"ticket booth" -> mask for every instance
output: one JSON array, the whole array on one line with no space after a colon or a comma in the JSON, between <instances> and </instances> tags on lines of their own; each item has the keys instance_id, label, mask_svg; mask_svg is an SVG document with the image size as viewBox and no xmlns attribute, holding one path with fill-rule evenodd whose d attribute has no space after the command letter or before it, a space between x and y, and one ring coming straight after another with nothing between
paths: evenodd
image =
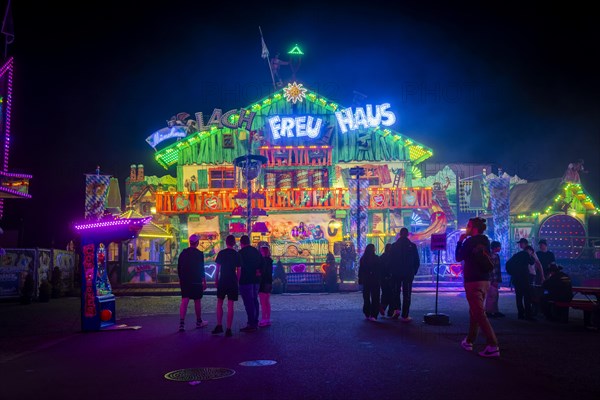
<instances>
[{"instance_id":1,"label":"ticket booth","mask_svg":"<svg viewBox=\"0 0 600 400\"><path fill-rule=\"evenodd\" d=\"M115 325L116 318L115 299L107 273L107 248L110 243L136 238L143 226L150 221L151 217L144 218L104 219L99 221L76 224L75 228L81 237L82 254L81 283L81 321L82 331L98 331Z\"/></svg>"}]
</instances>

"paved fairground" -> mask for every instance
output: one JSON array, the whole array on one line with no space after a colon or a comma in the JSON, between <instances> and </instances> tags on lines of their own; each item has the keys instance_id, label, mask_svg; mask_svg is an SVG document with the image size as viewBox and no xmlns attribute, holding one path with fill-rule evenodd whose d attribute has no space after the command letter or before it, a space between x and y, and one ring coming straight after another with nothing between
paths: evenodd
<instances>
[{"instance_id":1,"label":"paved fairground","mask_svg":"<svg viewBox=\"0 0 600 400\"><path fill-rule=\"evenodd\" d=\"M252 333L240 333L239 328L245 325L245 315L241 301L236 304L233 337L209 334L215 324L215 295L207 295L203 300L203 317L210 325L195 330L195 317L190 303L185 332L178 332L179 296L118 297L116 301L117 324L140 329L120 329L81 333L79 298L70 297L26 305L15 302L0 302L0 399L407 399L549 399L594 398L600 393L600 333L583 327L582 311L571 311L569 323L551 323L540 317L537 322L518 320L511 291L501 292L500 307L507 317L491 320L500 342L500 359L488 359L462 349L459 344L467 331L468 321L467 303L463 291L456 290L439 293L438 311L449 315L451 324L445 327L423 324L423 315L435 310L435 292L414 292L411 314L414 319L410 324L386 318L367 322L361 312L362 298L359 292L272 295L272 325ZM185 380L181 381L166 379L165 374L184 369L192 369L171 375ZM485 343L481 336L475 348L480 351ZM220 373L228 376L213 380Z\"/></svg>"}]
</instances>

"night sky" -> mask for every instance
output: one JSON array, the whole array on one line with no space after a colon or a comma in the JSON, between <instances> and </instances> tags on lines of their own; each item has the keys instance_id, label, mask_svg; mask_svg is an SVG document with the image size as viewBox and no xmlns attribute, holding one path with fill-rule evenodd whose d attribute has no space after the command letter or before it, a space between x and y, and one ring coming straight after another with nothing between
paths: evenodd
<instances>
[{"instance_id":1,"label":"night sky","mask_svg":"<svg viewBox=\"0 0 600 400\"><path fill-rule=\"evenodd\" d=\"M15 60L10 171L34 174L30 188L33 200L7 200L2 228L21 231L21 246L64 247L73 234L72 222L83 218L84 176L97 168L120 179L122 189L131 164L144 164L147 175L175 174L175 168L166 171L153 160L153 150L144 140L178 112L210 114L214 108L229 109L243 107L268 94L270 87L269 69L261 55L259 24L271 54L284 54L297 42L305 53L297 78L306 86L343 105L351 106L355 90L366 95L368 103L390 102L398 120L392 128L434 149L433 162L487 162L530 181L562 176L568 164L582 157L589 172L581 175L584 187L600 202L600 88L598 52L598 26L590 10L581 9L572 14L562 9L461 8L428 2L396 6L397 11L380 2L341 3L337 6L305 2L278 2L260 9L255 1L246 5L205 6L195 2L169 1L160 6L124 1L84 2L41 2L13 0L15 42L8 49ZM281 67L283 79L290 77L289 69Z\"/></svg>"}]
</instances>

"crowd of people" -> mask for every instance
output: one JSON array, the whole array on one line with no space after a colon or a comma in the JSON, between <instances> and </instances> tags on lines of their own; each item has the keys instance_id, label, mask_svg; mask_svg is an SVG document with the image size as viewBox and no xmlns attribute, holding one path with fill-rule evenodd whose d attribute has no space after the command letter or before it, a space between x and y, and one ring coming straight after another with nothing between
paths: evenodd
<instances>
[{"instance_id":1,"label":"crowd of people","mask_svg":"<svg viewBox=\"0 0 600 400\"><path fill-rule=\"evenodd\" d=\"M484 233L486 229L485 218L470 218L465 231L458 240L456 250L456 260L463 262L463 273L465 292L469 306L470 324L468 335L461 341L461 347L471 352L479 331L483 331L487 342L485 349L478 354L485 357L499 357L500 353L497 338L488 318L500 318L506 316L498 310L499 288L502 281L501 265L499 255L501 243L496 241L490 242ZM548 320L557 320L558 311L553 305L555 301L568 302L574 297L570 277L562 271L562 267L556 264L555 256L548 248L547 240L541 239L538 243L540 249L536 252L527 239L521 238L517 243L521 249L507 260L505 268L510 277L510 284L514 289L518 319L533 321L540 310Z\"/></svg>"},{"instance_id":2,"label":"crowd of people","mask_svg":"<svg viewBox=\"0 0 600 400\"><path fill-rule=\"evenodd\" d=\"M470 323L468 335L462 340L461 346L470 352L481 328L487 338L487 346L478 354L484 357L496 357L500 355L497 338L487 317L500 317L505 316L498 310L499 287L502 280L499 253L501 246L499 242L491 242L484 233L486 229L485 219L480 218L471 218L468 223L465 232L458 241L455 255L457 261L462 261L465 292L469 306ZM408 229L403 227L396 242L386 244L383 254L377 256L374 244L368 244L359 262L358 283L362 285L363 299L363 314L367 320L374 321L381 315L407 322L413 321L409 314L413 282L420 265L419 253L415 244L410 241Z\"/></svg>"},{"instance_id":3,"label":"crowd of people","mask_svg":"<svg viewBox=\"0 0 600 400\"><path fill-rule=\"evenodd\" d=\"M217 322L211 333L216 335L224 332L226 337L231 337L234 312L234 305L241 295L247 316L247 325L239 330L242 332L254 332L260 327L271 326L270 313L270 295L272 287L272 281L273 263L268 246L261 246L259 251L256 247L251 246L249 236L243 235L240 239L240 251L235 251L236 239L232 234L225 239L226 248L219 251L215 260L216 266L217 306L216 310ZM196 328L204 328L208 323L201 318L202 311L201 300L206 289L206 280L204 264L204 254L198 247L200 239L198 235L194 234L189 237L189 247L182 251L178 261L178 272L181 291L180 320L179 331L185 331L185 317L190 299L194 300L196 317ZM227 297L227 307L226 330L223 329L223 304ZM259 322L259 315L262 309L262 314Z\"/></svg>"},{"instance_id":4,"label":"crowd of people","mask_svg":"<svg viewBox=\"0 0 600 400\"><path fill-rule=\"evenodd\" d=\"M396 319L400 318L404 322L409 322L413 319L409 315L413 282L420 265L419 255L416 245L408 239L409 234L407 228L401 228L398 240L392 244L387 244L383 254L379 257L375 252L375 246L371 244L367 245L359 262L358 283L363 286L363 312L366 319L374 321L381 314Z\"/></svg>"},{"instance_id":5,"label":"crowd of people","mask_svg":"<svg viewBox=\"0 0 600 400\"><path fill-rule=\"evenodd\" d=\"M219 252L215 260L217 296L216 325L211 334L231 336L235 302L242 296L248 323L239 331L250 332L271 324L270 295L272 288L273 262L268 244L258 248L251 246L249 237L245 234L239 239L240 251L236 251L236 238L230 234L225 241L226 247ZM465 231L458 240L455 253L456 260L462 262L465 293L469 308L470 323L468 333L460 344L465 350L472 351L480 329L486 337L486 347L478 354L484 357L499 357L500 352L497 338L488 318L500 318L505 316L499 309L499 289L502 283L502 272L500 259L501 243L497 241L490 241L484 233L486 229L485 219L475 217L468 221ZM367 320L372 321L384 316L411 323L410 310L413 281L420 265L419 253L415 244L410 240L408 228L401 228L397 241L386 244L384 252L377 256L374 244L368 244L359 262L358 283L362 285L363 303L362 312ZM573 296L570 278L556 262L555 256L548 248L546 240L542 239L538 242L539 250L535 251L527 239L522 238L517 242L520 249L506 261L505 268L515 292L516 306L519 319L534 321L539 310L550 320L556 319L556 312L552 306L555 301L570 301ZM185 317L190 299L194 300L197 329L208 325L201 317L201 301L206 285L203 252L198 249L200 237L194 234L189 237L189 247L182 251L178 261L178 269L181 291L180 320L179 331L185 331ZM223 304L227 297L227 315L225 329L223 329Z\"/></svg>"},{"instance_id":6,"label":"crowd of people","mask_svg":"<svg viewBox=\"0 0 600 400\"><path fill-rule=\"evenodd\" d=\"M516 303L519 319L535 321L537 315L541 310L548 321L556 319L550 301L570 301L573 296L570 278L562 272L562 267L556 264L555 255L550 251L546 240L542 239L538 241L539 250L535 251L527 239L522 238L517 242L520 250L506 261L506 270L511 278L511 283L515 291Z\"/></svg>"}]
</instances>

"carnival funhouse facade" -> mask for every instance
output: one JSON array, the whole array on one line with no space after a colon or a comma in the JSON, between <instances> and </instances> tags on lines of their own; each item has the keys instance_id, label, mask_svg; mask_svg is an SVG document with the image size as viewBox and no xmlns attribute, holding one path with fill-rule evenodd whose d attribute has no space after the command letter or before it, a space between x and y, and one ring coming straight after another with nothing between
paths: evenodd
<instances>
[{"instance_id":1,"label":"carnival funhouse facade","mask_svg":"<svg viewBox=\"0 0 600 400\"><path fill-rule=\"evenodd\" d=\"M178 232L182 241L194 232L205 240L204 249L209 257L215 255L228 233L239 235L250 231L254 242L264 241L270 244L275 259L279 259L289 267L318 272L328 253L338 256L348 247L363 248L367 242L374 242L382 252L384 242L392 241L401 227L410 224L414 209L432 210L432 188L413 186L413 175L417 165L432 156L432 150L391 129L396 119L390 104L344 107L294 82L247 107L223 112L216 108L206 122L200 112L193 121L186 115L179 115L162 134L149 138L155 146L157 136L172 137L173 133L187 131L187 135L176 142L157 151L154 158L165 168L177 166L177 190L156 190L156 212L179 222ZM249 208L244 168L236 168L235 160L248 154L264 156L260 174L250 183L251 203ZM362 167L365 174L360 177L360 206L356 198L356 176L351 173L355 167ZM438 231L446 226L441 218L432 229ZM361 232L361 243L356 243L358 224ZM249 230L247 215L248 207L252 214Z\"/></svg>"},{"instance_id":2,"label":"carnival funhouse facade","mask_svg":"<svg viewBox=\"0 0 600 400\"><path fill-rule=\"evenodd\" d=\"M282 262L287 273L321 274L329 252L335 256L342 281L354 281L356 277L356 258L368 243L374 243L379 254L387 243L394 241L401 227L410 227L412 241L418 242L422 255L422 275L431 278L437 258L428 250L431 234L447 233L447 251L441 253L442 274L460 281L460 265L456 265L453 254L460 229L469 217L479 215L488 218L489 234L504 245L503 258L508 257L514 250L513 241L523 236L525 224L530 240L544 236L553 241L536 212L537 224L521 215L527 202L519 202L524 196L545 204L544 219L564 212L524 180L504 174L493 175L491 164L432 164L424 162L434 155L431 149L392 129L396 118L390 103L346 107L294 82L243 108L226 111L215 109L208 118L197 112L194 119L184 112L172 117L167 126L148 137L147 141L155 150L155 160L166 169L176 167L176 177L144 177L134 165L127 181L129 205L144 215L154 212L154 222L167 230L156 237L154 254L165 253L163 260L155 260L152 274L144 273L145 269L132 263L122 270L140 269L145 277L140 282L154 282L161 273L175 275L164 260L175 263L179 250L187 246L187 239L192 233L199 234L207 263L208 278L214 278L214 260L228 234L240 235L250 233L253 243L269 243L274 260ZM598 206L585 194L577 214L570 212L584 228L575 235L587 237L576 242L590 248L586 230L589 217L598 213ZM242 160L251 160L252 173ZM165 146L166 139L178 140ZM169 248L159 250L162 242ZM144 247L140 254L149 253Z\"/></svg>"}]
</instances>

